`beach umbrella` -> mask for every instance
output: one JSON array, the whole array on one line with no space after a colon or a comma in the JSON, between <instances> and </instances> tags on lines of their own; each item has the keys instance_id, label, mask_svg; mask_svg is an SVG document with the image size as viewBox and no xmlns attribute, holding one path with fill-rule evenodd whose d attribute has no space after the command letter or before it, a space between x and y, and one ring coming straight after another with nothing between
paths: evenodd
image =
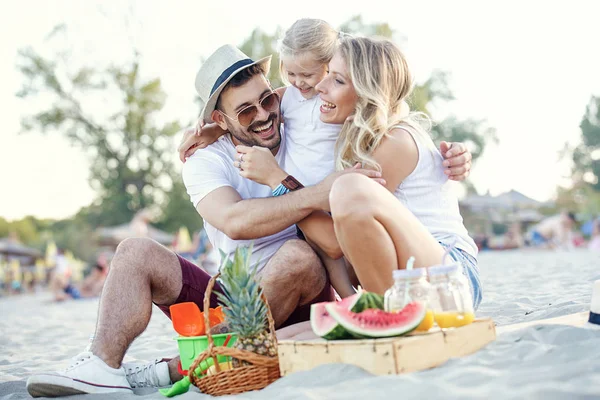
<instances>
[{"instance_id":1,"label":"beach umbrella","mask_svg":"<svg viewBox=\"0 0 600 400\"><path fill-rule=\"evenodd\" d=\"M45 257L45 262L47 267L50 267L54 266L57 253L57 247L54 241L49 241L46 248Z\"/></svg>"}]
</instances>

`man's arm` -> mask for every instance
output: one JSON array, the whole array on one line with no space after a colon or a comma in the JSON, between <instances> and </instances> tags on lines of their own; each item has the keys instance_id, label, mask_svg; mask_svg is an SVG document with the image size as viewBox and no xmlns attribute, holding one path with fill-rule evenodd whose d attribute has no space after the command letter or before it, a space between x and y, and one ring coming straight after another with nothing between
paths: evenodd
<instances>
[{"instance_id":1,"label":"man's arm","mask_svg":"<svg viewBox=\"0 0 600 400\"><path fill-rule=\"evenodd\" d=\"M219 188L206 195L198 204L196 208L200 215L208 222L234 240L248 240L268 236L280 232L285 229L303 219L311 213L324 207L323 202L328 202L328 189L319 185L306 188L278 197L261 198L244 200L240 197L239 193L229 186Z\"/></svg>"}]
</instances>

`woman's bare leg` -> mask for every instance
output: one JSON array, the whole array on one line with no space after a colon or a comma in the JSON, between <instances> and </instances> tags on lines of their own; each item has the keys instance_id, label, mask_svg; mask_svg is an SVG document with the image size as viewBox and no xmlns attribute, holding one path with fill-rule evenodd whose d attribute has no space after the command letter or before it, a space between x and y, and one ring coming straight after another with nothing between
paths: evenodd
<instances>
[{"instance_id":1,"label":"woman's bare leg","mask_svg":"<svg viewBox=\"0 0 600 400\"><path fill-rule=\"evenodd\" d=\"M408 258L415 256L415 267L423 267L440 264L443 254L443 248L409 210L405 208L395 196L382 186L366 177L358 174L346 174L337 179L332 188L330 195L330 202L336 235L344 254L353 267L364 289L382 294L392 285L392 270L405 268Z\"/></svg>"}]
</instances>

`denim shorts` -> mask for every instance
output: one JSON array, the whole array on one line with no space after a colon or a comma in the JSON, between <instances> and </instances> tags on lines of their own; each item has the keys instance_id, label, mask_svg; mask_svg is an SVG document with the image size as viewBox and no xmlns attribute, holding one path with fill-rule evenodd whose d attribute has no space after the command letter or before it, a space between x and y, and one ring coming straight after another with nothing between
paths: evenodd
<instances>
[{"instance_id":1,"label":"denim shorts","mask_svg":"<svg viewBox=\"0 0 600 400\"><path fill-rule=\"evenodd\" d=\"M461 249L454 247L449 251L449 256L456 262L462 265L463 269L463 273L467 278L470 284L472 297L473 297L473 306L476 311L482 300L482 287L480 279L480 274L476 259L472 255ZM440 243L445 250L449 247L446 244Z\"/></svg>"}]
</instances>

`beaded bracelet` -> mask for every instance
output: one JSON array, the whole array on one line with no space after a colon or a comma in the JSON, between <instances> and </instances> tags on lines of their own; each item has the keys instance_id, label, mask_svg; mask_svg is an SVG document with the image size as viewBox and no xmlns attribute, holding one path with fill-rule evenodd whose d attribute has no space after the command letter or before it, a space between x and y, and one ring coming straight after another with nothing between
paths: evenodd
<instances>
[{"instance_id":1,"label":"beaded bracelet","mask_svg":"<svg viewBox=\"0 0 600 400\"><path fill-rule=\"evenodd\" d=\"M289 192L290 190L282 184L281 183L272 191L272 195L275 196L280 196L285 194Z\"/></svg>"}]
</instances>

